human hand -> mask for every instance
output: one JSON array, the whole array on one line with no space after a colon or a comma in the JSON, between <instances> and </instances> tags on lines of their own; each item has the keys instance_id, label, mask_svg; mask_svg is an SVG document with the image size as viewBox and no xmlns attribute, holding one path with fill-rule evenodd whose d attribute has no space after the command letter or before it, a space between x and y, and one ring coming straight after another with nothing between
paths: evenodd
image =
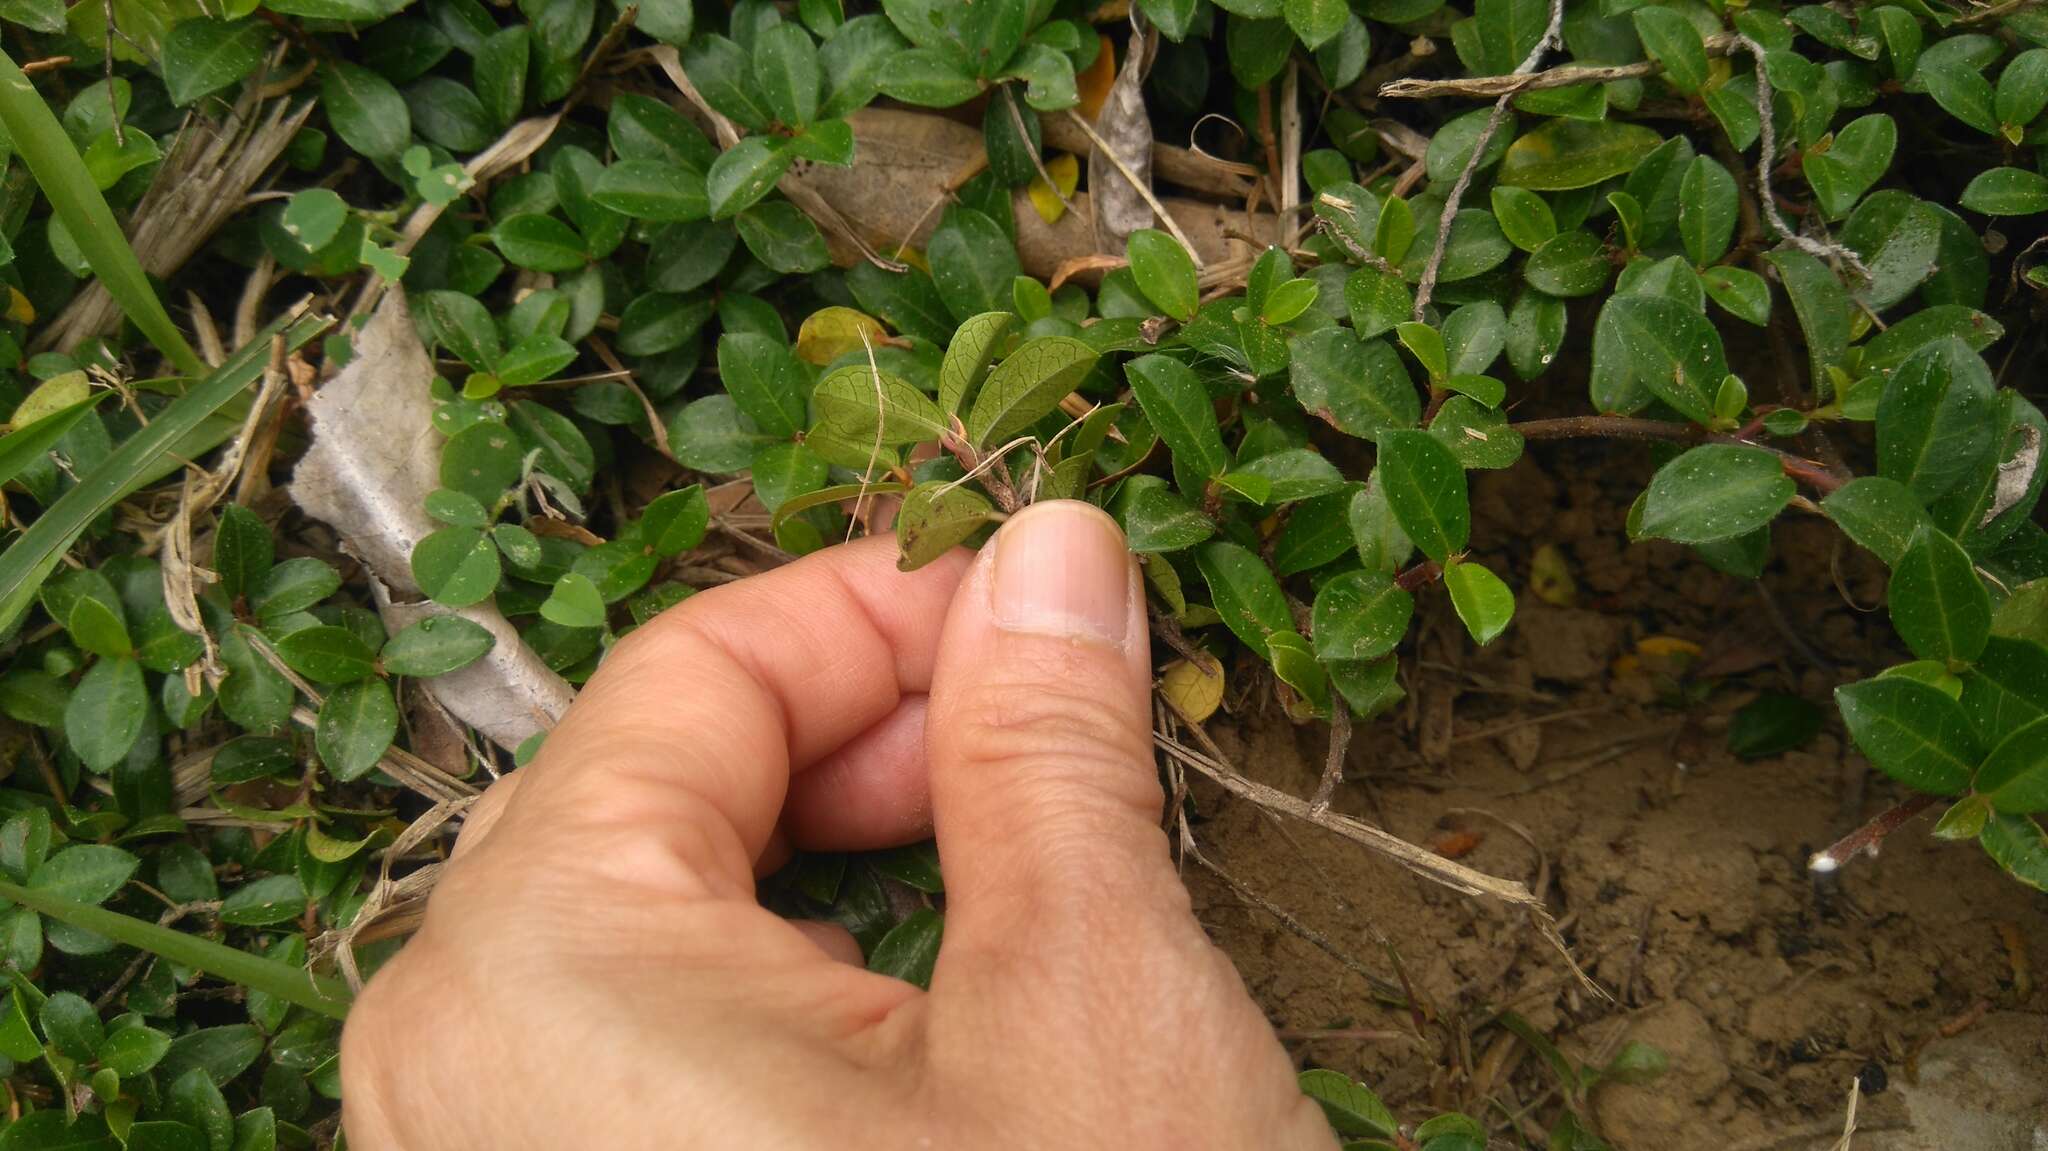
<instances>
[{"instance_id":1,"label":"human hand","mask_svg":"<svg viewBox=\"0 0 2048 1151\"><path fill-rule=\"evenodd\" d=\"M1088 505L1058 501L1019 512L976 557L960 551L909 575L896 572L891 541L858 542L690 599L619 643L532 764L491 787L472 813L416 938L372 980L347 1021L342 1054L346 1132L357 1151L549 1148L1330 1148L1334 1137L1227 959L1204 937L1170 861L1149 737L1149 649L1138 572L1111 520ZM855 942L838 926L787 922L757 905L754 878L796 848L861 849L911 841L935 830L949 892L945 933L929 992L863 969Z\"/></svg>"}]
</instances>

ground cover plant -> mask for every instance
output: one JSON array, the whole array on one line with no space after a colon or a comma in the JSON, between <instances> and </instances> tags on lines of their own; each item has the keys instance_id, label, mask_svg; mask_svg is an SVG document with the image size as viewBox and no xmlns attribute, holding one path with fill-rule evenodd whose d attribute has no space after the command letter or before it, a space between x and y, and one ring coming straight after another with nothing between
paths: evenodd
<instances>
[{"instance_id":1,"label":"ground cover plant","mask_svg":"<svg viewBox=\"0 0 2048 1151\"><path fill-rule=\"evenodd\" d=\"M894 531L906 569L985 536L1034 499L1088 498L1117 516L1144 565L1158 642L1163 769L1324 827L1551 931L1543 892L1489 877L1335 812L1347 744L1402 700L1416 615L1445 601L1472 645L1494 644L1558 573L1478 561L1468 479L1562 440L1612 440L1614 467L1654 465L1616 534L1680 544L1737 579L1764 573L1781 518L1820 517L1891 570L1884 603L1899 658L1819 700L1768 694L1738 713L1727 738L1737 755L1772 756L1837 725L1905 799L1810 864L1831 872L1935 805L1934 834L1988 855L2028 900L2048 874L2048 536L2040 526L2041 221L2048 218L2048 12L2030 1L1834 5L1632 0L988 0L978 3L271 0L213 5L8 0L0 72L4 548L0 555L0 953L4 1150L45 1147L256 1148L336 1144L336 1037L351 985L397 947L465 802L523 759L615 639L696 590L866 532ZM880 971L926 980L943 922L943 878L930 848L802 859L763 888L777 906L846 923ZM1285 795L1223 761L1201 725L1257 699L1331 731L1330 765L1313 797ZM1500 1118L1451 1115L1404 1128L1359 1083L1314 1070L1303 1081L1354 1146L1481 1148ZM1582 1103L1594 1083L1654 1078L1660 1057L1637 1047L1582 1066L1503 1010L1557 1082L1542 1122L1550 1147L1604 1147ZM1715 683L1679 674L1662 685L1665 707L1695 706Z\"/></svg>"}]
</instances>

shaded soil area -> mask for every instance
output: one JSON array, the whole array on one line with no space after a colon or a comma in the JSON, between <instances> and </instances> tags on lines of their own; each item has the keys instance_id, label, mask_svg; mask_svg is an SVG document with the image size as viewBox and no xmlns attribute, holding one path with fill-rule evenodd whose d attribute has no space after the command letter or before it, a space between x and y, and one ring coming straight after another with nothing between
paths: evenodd
<instances>
[{"instance_id":1,"label":"shaded soil area","mask_svg":"<svg viewBox=\"0 0 2048 1151\"><path fill-rule=\"evenodd\" d=\"M1192 831L1209 860L1321 938L1320 946L1191 864L1198 910L1304 1066L1335 1067L1375 1087L1405 1120L1454 1107L1537 1139L1561 1107L1552 1067L1500 1022L1513 1011L1573 1059L1598 1065L1630 1039L1660 1047L1670 1067L1651 1084L1598 1086L1580 1108L1616 1148L1676 1151L1833 1147L1853 1080L1861 1082L1859 1149L2033 1151L2048 1146L2048 997L2038 990L2048 949L2048 901L2007 879L1973 846L1930 839L1930 813L1831 876L1808 873L1807 856L1905 797L1849 747L1828 698L1833 687L1901 660L1881 609L1884 569L1815 516L1782 521L1762 585L1719 574L1676 546L1628 543L1620 525L1634 489L1612 446L1532 445L1535 456L1502 473L1472 473L1477 553L1522 590L1516 625L1491 648L1473 648L1439 590L1419 597L1419 642L1402 667L1409 696L1394 715L1359 726L1334 806L1495 875L1524 881L1546 898L1579 959L1613 1002L1580 989L1560 958L1519 917L1439 888L1308 824L1288 823L1196 782ZM1328 748L1323 727L1290 725L1250 667L1232 668L1237 692L1209 728L1243 773L1298 796L1313 793ZM1764 691L1794 693L1824 708L1822 732L1789 754L1744 761L1726 750L1729 718ZM1567 607L1527 591L1538 548L1554 547L1577 588ZM1407 979L1416 1010L1386 992Z\"/></svg>"}]
</instances>

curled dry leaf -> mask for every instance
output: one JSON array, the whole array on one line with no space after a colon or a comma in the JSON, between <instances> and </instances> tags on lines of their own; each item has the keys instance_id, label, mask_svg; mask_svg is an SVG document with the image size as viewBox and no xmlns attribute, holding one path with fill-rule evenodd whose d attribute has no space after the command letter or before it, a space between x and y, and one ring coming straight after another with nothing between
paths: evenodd
<instances>
[{"instance_id":1,"label":"curled dry leaf","mask_svg":"<svg viewBox=\"0 0 2048 1151\"><path fill-rule=\"evenodd\" d=\"M350 551L364 561L383 591L378 600L388 627L395 631L426 616L451 612L425 601L411 574L410 555L415 544L438 527L424 511L425 496L437 487L442 436L433 430L429 392L434 367L414 328L401 290L388 293L356 341L354 359L314 396L311 407L315 442L296 468L290 493L305 513L332 526ZM454 612L490 630L497 642L486 656L467 667L422 682L444 708L503 748L512 749L558 720L574 696L570 687L522 643L517 632L493 606L482 604ZM392 428L419 429L410 437L391 435Z\"/></svg>"},{"instance_id":2,"label":"curled dry leaf","mask_svg":"<svg viewBox=\"0 0 2048 1151\"><path fill-rule=\"evenodd\" d=\"M1130 233L1153 225L1153 212L1140 189L1123 176L1125 172L1149 188L1152 176L1152 126L1141 91L1150 38L1140 32L1131 37L1126 56L1094 125L1101 142L1114 151L1120 164L1103 154L1103 149L1091 146L1088 156L1088 181L1093 197L1094 234L1097 248L1105 252L1121 252ZM1141 21L1134 13L1134 29Z\"/></svg>"}]
</instances>

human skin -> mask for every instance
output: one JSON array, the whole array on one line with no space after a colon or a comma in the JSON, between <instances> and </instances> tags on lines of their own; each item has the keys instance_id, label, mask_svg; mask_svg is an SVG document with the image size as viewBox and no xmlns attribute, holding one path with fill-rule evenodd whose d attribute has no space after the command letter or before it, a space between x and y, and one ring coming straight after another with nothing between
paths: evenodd
<instances>
[{"instance_id":1,"label":"human skin","mask_svg":"<svg viewBox=\"0 0 2048 1151\"><path fill-rule=\"evenodd\" d=\"M619 642L531 765L490 787L471 814L417 936L373 978L350 1014L341 1043L345 1130L355 1151L491 1149L864 1148L1332 1148L1335 1139L1231 965L1201 931L1169 855L1149 726L1150 655L1139 575L1112 520L1087 504L1048 501L1016 514L977 555L959 551L911 574L897 572L890 540L856 542L692 598ZM946 930L929 991L863 969L855 942L838 926L787 922L757 904L754 880L798 849L863 849L911 841L935 833L947 880Z\"/></svg>"}]
</instances>

